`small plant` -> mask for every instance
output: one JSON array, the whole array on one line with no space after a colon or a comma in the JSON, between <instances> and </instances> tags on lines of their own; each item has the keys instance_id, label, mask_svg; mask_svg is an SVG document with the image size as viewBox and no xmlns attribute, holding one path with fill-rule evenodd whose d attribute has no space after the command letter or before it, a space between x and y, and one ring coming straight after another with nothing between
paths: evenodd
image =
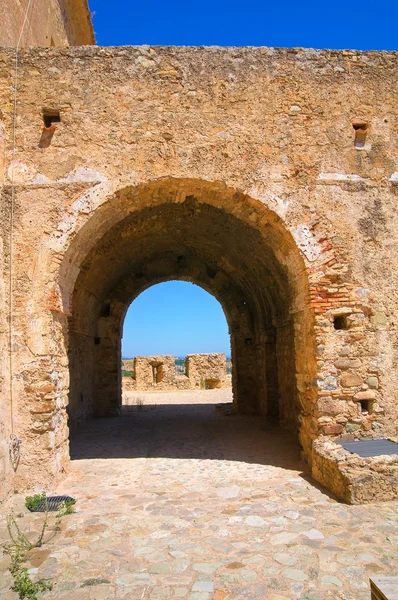
<instances>
[{"instance_id":1,"label":"small plant","mask_svg":"<svg viewBox=\"0 0 398 600\"><path fill-rule=\"evenodd\" d=\"M14 579L13 590L17 592L20 600L28 599L31 600L37 600L37 594L44 591L51 589L51 583L39 579L36 583L31 580L28 569L21 566L25 559L25 553L30 550L42 546L44 538L48 525L48 511L46 511L42 527L39 536L35 542L31 542L21 530L17 522L12 510L6 518L7 528L11 543L4 546L5 553L9 555L11 560L10 571Z\"/></svg>"},{"instance_id":2,"label":"small plant","mask_svg":"<svg viewBox=\"0 0 398 600\"><path fill-rule=\"evenodd\" d=\"M15 576L13 572L14 580L13 590L17 592L20 600L26 599L33 600L37 600L37 596L40 592L44 592L52 589L52 584L44 580L39 580L36 582L32 581L28 572L27 568L18 568L15 573Z\"/></svg>"},{"instance_id":3,"label":"small plant","mask_svg":"<svg viewBox=\"0 0 398 600\"><path fill-rule=\"evenodd\" d=\"M28 510L33 511L37 510L42 504L46 502L46 493L44 492L40 494L36 494L32 496L27 496L25 499L25 505Z\"/></svg>"},{"instance_id":4,"label":"small plant","mask_svg":"<svg viewBox=\"0 0 398 600\"><path fill-rule=\"evenodd\" d=\"M75 505L75 500L70 499L72 500L66 500L62 502L58 505L57 518L57 520L61 519L62 517L66 515L72 514L75 512L74 503Z\"/></svg>"},{"instance_id":5,"label":"small plant","mask_svg":"<svg viewBox=\"0 0 398 600\"><path fill-rule=\"evenodd\" d=\"M48 581L40 579L34 583L31 578L26 567L21 566L25 560L25 553L34 548L41 547L45 542L44 538L49 526L49 517L48 504L46 500L46 493L41 494L37 494L31 497L27 497L25 503L27 508L37 508L44 503L45 512L42 526L38 538L32 543L19 526L13 511L8 514L6 518L7 528L10 540L8 544L4 545L4 552L10 556L11 563L9 568L14 580L13 590L18 593L19 600L37 600L38 594L46 591L52 589L52 583ZM53 538L60 529L60 522L63 516L73 513L75 501L71 500L66 500L59 504L55 519L54 527L52 529L53 533L45 540L48 541Z\"/></svg>"},{"instance_id":6,"label":"small plant","mask_svg":"<svg viewBox=\"0 0 398 600\"><path fill-rule=\"evenodd\" d=\"M122 377L129 377L133 379L134 379L134 371L132 370L124 370L123 368L122 373Z\"/></svg>"}]
</instances>

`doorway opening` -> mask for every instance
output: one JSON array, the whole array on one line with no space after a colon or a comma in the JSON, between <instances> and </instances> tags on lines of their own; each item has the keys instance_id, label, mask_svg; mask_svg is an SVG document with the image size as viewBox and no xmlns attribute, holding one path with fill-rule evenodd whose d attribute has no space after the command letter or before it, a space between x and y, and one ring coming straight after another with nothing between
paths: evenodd
<instances>
[{"instance_id":1,"label":"doorway opening","mask_svg":"<svg viewBox=\"0 0 398 600\"><path fill-rule=\"evenodd\" d=\"M123 403L131 406L134 396L137 402L143 399L142 392L175 392L192 390L229 389L226 393L220 395L220 400L232 402L231 384L231 352L230 339L226 317L218 300L202 288L187 281L172 280L151 286L139 295L128 308L123 325L122 350L122 387ZM189 394L181 395L182 401L190 402Z\"/></svg>"}]
</instances>

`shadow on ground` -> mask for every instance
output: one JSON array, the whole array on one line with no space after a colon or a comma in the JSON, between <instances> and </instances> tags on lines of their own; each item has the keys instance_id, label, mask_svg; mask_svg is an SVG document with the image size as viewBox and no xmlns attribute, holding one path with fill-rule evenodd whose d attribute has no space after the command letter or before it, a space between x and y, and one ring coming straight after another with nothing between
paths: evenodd
<instances>
[{"instance_id":1,"label":"shadow on ground","mask_svg":"<svg viewBox=\"0 0 398 600\"><path fill-rule=\"evenodd\" d=\"M88 421L81 426L80 430L71 435L70 444L71 460L89 459L148 458L162 457L166 458L238 461L254 464L267 465L307 472L309 467L300 459L300 446L293 435L277 426L267 425L262 417L250 415L225 415L216 411L214 404L168 405L153 405L138 407L125 407L121 416L109 419L95 419Z\"/></svg>"}]
</instances>

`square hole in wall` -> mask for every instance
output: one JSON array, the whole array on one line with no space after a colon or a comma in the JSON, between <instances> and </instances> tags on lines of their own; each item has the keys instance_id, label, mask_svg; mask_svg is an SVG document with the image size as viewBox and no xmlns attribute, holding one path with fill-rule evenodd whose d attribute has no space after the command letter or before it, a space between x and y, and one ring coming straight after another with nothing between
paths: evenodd
<instances>
[{"instance_id":1,"label":"square hole in wall","mask_svg":"<svg viewBox=\"0 0 398 600\"><path fill-rule=\"evenodd\" d=\"M53 123L57 123L61 121L60 111L56 109L43 109L43 120L44 124L47 129L50 128Z\"/></svg>"},{"instance_id":2,"label":"square hole in wall","mask_svg":"<svg viewBox=\"0 0 398 600\"><path fill-rule=\"evenodd\" d=\"M359 402L360 406L360 410L361 414L370 414L372 411L373 402L370 400L360 400Z\"/></svg>"},{"instance_id":3,"label":"square hole in wall","mask_svg":"<svg viewBox=\"0 0 398 600\"><path fill-rule=\"evenodd\" d=\"M335 331L336 330L345 330L349 329L350 323L349 325L348 316L344 314L342 315L338 315L334 316L333 323Z\"/></svg>"},{"instance_id":4,"label":"square hole in wall","mask_svg":"<svg viewBox=\"0 0 398 600\"><path fill-rule=\"evenodd\" d=\"M368 129L368 123L364 121L360 120L356 120L353 124L353 128L355 132L354 145L357 148L364 148L366 142L366 138Z\"/></svg>"}]
</instances>

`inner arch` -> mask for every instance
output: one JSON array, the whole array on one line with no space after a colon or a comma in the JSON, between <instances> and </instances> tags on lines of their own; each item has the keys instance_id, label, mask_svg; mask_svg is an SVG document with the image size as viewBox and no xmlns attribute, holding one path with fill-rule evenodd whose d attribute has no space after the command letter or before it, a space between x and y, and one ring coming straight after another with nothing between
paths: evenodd
<instances>
[{"instance_id":1,"label":"inner arch","mask_svg":"<svg viewBox=\"0 0 398 600\"><path fill-rule=\"evenodd\" d=\"M230 387L230 380L227 376L227 358L231 357L230 338L226 318L222 308L217 299L199 286L185 281L172 280L151 286L139 295L128 308L123 324L122 347L122 361L123 403L128 405L133 397L131 392L144 390L148 391L180 390ZM182 397L189 402L190 398L186 395ZM222 398L230 398L229 392Z\"/></svg>"},{"instance_id":2,"label":"inner arch","mask_svg":"<svg viewBox=\"0 0 398 600\"><path fill-rule=\"evenodd\" d=\"M230 357L230 338L226 318L221 305L216 298L199 286L191 283L177 280L172 280L152 286L140 294L128 308L123 324L122 345L122 358L128 359L138 355L144 356L170 354L180 358L191 353L222 353Z\"/></svg>"}]
</instances>

